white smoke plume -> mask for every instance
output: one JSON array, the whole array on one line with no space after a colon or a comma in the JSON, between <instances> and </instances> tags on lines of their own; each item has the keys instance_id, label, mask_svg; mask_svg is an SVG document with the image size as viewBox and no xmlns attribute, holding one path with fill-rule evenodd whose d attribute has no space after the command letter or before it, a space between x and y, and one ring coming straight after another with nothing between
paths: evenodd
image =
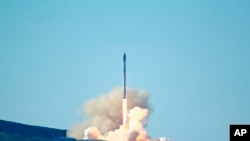
<instances>
[{"instance_id":1,"label":"white smoke plume","mask_svg":"<svg viewBox=\"0 0 250 141\"><path fill-rule=\"evenodd\" d=\"M144 91L137 91L128 87L127 92L127 102L129 111L128 112L128 129L124 129L122 125L122 107L123 89L120 87L113 89L110 93L102 95L100 97L91 100L85 103L82 109L83 116L87 117L87 120L81 123L77 123L72 126L67 132L67 137L72 137L78 139L95 139L111 141L118 141L116 140L125 141L152 141L151 137L147 134L146 130L147 120L149 115L152 111L152 107L148 101L149 97L148 93ZM169 141L165 138L160 138L155 141Z\"/></svg>"}]
</instances>

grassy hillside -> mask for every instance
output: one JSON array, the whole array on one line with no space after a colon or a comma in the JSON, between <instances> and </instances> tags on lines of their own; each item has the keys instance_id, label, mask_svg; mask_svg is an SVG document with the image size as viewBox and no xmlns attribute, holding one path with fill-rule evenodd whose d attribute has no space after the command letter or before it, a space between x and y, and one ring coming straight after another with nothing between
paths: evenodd
<instances>
[{"instance_id":1,"label":"grassy hillside","mask_svg":"<svg viewBox=\"0 0 250 141\"><path fill-rule=\"evenodd\" d=\"M51 128L35 126L28 125L12 122L1 120L0 121L0 141L48 141L52 139L63 137L66 137L66 130L55 129Z\"/></svg>"}]
</instances>

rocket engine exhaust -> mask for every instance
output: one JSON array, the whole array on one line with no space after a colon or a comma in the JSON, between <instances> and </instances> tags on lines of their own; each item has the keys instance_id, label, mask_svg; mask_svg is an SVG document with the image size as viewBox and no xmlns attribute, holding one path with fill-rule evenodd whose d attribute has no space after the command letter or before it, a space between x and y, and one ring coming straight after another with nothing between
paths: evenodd
<instances>
[{"instance_id":1,"label":"rocket engine exhaust","mask_svg":"<svg viewBox=\"0 0 250 141\"><path fill-rule=\"evenodd\" d=\"M71 128L67 130L67 137L72 137L78 139L97 140L118 141L170 141L166 138L160 138L153 140L147 133L146 129L148 118L153 109L148 101L150 95L145 91L138 91L131 88L126 89L126 55L124 52L123 57L123 87L119 87L115 88L107 94L102 95L98 97L87 101L81 110L81 113L87 118L82 122L73 124Z\"/></svg>"},{"instance_id":2,"label":"rocket engine exhaust","mask_svg":"<svg viewBox=\"0 0 250 141\"><path fill-rule=\"evenodd\" d=\"M123 105L122 103L123 107L123 126L126 130L128 128L127 124L128 126L127 121L127 99L123 98Z\"/></svg>"},{"instance_id":3,"label":"rocket engine exhaust","mask_svg":"<svg viewBox=\"0 0 250 141\"><path fill-rule=\"evenodd\" d=\"M123 78L124 82L123 85L124 83L123 92L123 99L122 104L123 108L122 106L123 112L122 112L123 114L123 127L126 129L128 129L128 123L127 119L128 117L127 106L127 102L126 87L126 55L124 52L123 57Z\"/></svg>"}]
</instances>

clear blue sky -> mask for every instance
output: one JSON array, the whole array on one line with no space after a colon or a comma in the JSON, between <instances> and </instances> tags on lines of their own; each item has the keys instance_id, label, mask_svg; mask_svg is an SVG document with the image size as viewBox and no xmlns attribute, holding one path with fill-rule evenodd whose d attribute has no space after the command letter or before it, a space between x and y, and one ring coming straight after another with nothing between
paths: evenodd
<instances>
[{"instance_id":1,"label":"clear blue sky","mask_svg":"<svg viewBox=\"0 0 250 141\"><path fill-rule=\"evenodd\" d=\"M129 86L138 89L146 90L151 93L150 101L153 105L155 110L151 116L148 127L149 134L153 137L165 136L170 138L174 141L194 141L229 140L229 124L250 123L250 40L250 0L230 0L162 1L132 0L111 1L97 0L66 1L60 0L56 1L42 0L38 1L28 0L0 0L0 119L8 120L30 124L66 129L74 122L81 121L82 117L77 112L84 102L101 94L107 93L114 87L122 85L122 55L125 50L127 54L127 78Z\"/></svg>"}]
</instances>

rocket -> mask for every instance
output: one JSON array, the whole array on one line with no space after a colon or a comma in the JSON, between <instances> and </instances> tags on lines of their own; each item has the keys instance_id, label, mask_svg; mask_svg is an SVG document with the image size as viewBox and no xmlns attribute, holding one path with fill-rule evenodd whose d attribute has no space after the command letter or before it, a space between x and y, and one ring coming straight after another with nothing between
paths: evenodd
<instances>
[{"instance_id":1,"label":"rocket","mask_svg":"<svg viewBox=\"0 0 250 141\"><path fill-rule=\"evenodd\" d=\"M124 86L123 93L123 98L126 99L126 55L124 52L123 57L123 74L124 80L123 78L124 82L124 84L123 82Z\"/></svg>"},{"instance_id":2,"label":"rocket","mask_svg":"<svg viewBox=\"0 0 250 141\"><path fill-rule=\"evenodd\" d=\"M124 80L123 78L124 82L123 93L123 99L122 104L123 108L122 106L123 112L122 112L123 114L123 125L124 129L126 129L127 131L128 127L128 116L127 105L127 101L126 86L126 55L124 52L123 57L123 74Z\"/></svg>"}]
</instances>

